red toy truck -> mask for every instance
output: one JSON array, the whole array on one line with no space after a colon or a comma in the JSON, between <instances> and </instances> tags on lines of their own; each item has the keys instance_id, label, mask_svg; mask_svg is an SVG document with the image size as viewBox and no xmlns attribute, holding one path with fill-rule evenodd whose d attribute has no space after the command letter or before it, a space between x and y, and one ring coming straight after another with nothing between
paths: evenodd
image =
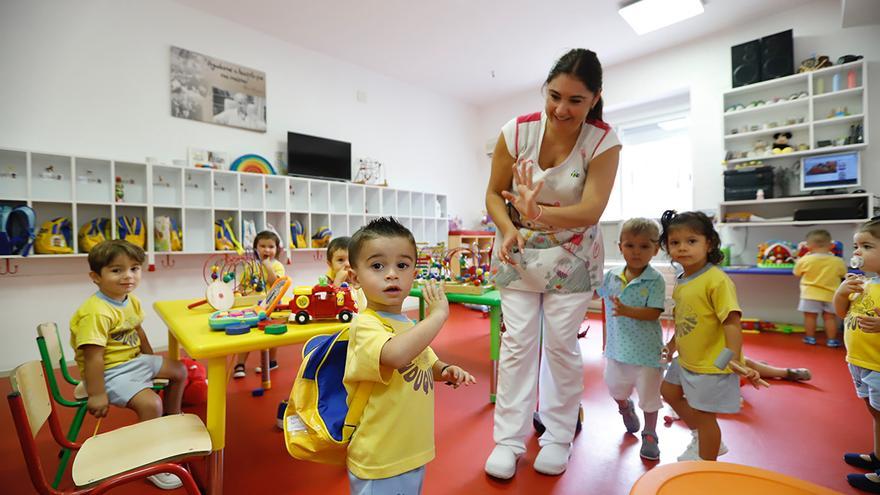
<instances>
[{"instance_id":1,"label":"red toy truck","mask_svg":"<svg viewBox=\"0 0 880 495\"><path fill-rule=\"evenodd\" d=\"M338 287L331 285L318 284L311 287L307 286L298 286L294 288L294 294L289 303L291 314L290 318L300 324L307 324L313 319L328 319L333 318L345 323L350 322L357 309L350 287Z\"/></svg>"}]
</instances>

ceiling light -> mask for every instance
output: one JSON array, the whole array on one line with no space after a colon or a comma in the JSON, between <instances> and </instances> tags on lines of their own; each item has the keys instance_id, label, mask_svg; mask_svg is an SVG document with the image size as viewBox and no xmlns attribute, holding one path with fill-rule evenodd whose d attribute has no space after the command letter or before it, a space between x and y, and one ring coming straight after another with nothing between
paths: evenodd
<instances>
[{"instance_id":1,"label":"ceiling light","mask_svg":"<svg viewBox=\"0 0 880 495\"><path fill-rule=\"evenodd\" d=\"M644 34L676 23L703 13L704 9L701 0L640 0L619 9L620 14L639 36Z\"/></svg>"},{"instance_id":2,"label":"ceiling light","mask_svg":"<svg viewBox=\"0 0 880 495\"><path fill-rule=\"evenodd\" d=\"M683 117L676 119L658 122L658 126L665 131L671 131L686 128L689 126L689 121L688 117Z\"/></svg>"}]
</instances>

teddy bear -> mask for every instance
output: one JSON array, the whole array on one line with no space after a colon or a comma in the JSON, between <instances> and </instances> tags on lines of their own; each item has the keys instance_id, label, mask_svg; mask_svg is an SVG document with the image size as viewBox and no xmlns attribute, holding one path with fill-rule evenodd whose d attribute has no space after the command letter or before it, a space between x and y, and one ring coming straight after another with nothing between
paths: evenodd
<instances>
[{"instance_id":1,"label":"teddy bear","mask_svg":"<svg viewBox=\"0 0 880 495\"><path fill-rule=\"evenodd\" d=\"M791 132L781 132L773 135L774 143L773 141L772 152L774 154L789 153L794 151L792 146L788 143L792 136Z\"/></svg>"}]
</instances>

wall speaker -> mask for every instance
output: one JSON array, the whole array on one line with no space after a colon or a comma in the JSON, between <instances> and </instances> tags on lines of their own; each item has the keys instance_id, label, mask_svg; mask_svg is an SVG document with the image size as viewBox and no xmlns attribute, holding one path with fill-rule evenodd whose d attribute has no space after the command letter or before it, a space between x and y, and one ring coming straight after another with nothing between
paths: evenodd
<instances>
[{"instance_id":1,"label":"wall speaker","mask_svg":"<svg viewBox=\"0 0 880 495\"><path fill-rule=\"evenodd\" d=\"M793 30L788 30L761 38L761 81L773 79L790 75L794 73L793 45Z\"/></svg>"},{"instance_id":2,"label":"wall speaker","mask_svg":"<svg viewBox=\"0 0 880 495\"><path fill-rule=\"evenodd\" d=\"M762 45L761 40L753 40L742 44L731 47L732 87L738 87L754 83L761 81L762 53Z\"/></svg>"}]
</instances>

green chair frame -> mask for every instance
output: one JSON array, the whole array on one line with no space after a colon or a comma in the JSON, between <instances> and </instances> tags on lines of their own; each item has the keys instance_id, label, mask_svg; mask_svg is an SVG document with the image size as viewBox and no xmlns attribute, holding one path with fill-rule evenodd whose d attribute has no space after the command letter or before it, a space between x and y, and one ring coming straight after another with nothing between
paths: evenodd
<instances>
[{"instance_id":1,"label":"green chair frame","mask_svg":"<svg viewBox=\"0 0 880 495\"><path fill-rule=\"evenodd\" d=\"M80 380L73 378L70 374L69 368L64 353L57 324L53 322L45 322L37 326L37 336L36 340L45 374L53 400L59 405L76 409L75 413L66 436L69 441L75 443L81 429L87 409L87 398L70 400L64 397L61 391L59 382L54 371L56 363L60 368L62 377L69 384L75 387L80 384ZM58 488L72 453L70 449L64 447L61 452L58 468L52 483L52 488ZM153 389L158 391L165 388L165 384L154 384Z\"/></svg>"}]
</instances>

